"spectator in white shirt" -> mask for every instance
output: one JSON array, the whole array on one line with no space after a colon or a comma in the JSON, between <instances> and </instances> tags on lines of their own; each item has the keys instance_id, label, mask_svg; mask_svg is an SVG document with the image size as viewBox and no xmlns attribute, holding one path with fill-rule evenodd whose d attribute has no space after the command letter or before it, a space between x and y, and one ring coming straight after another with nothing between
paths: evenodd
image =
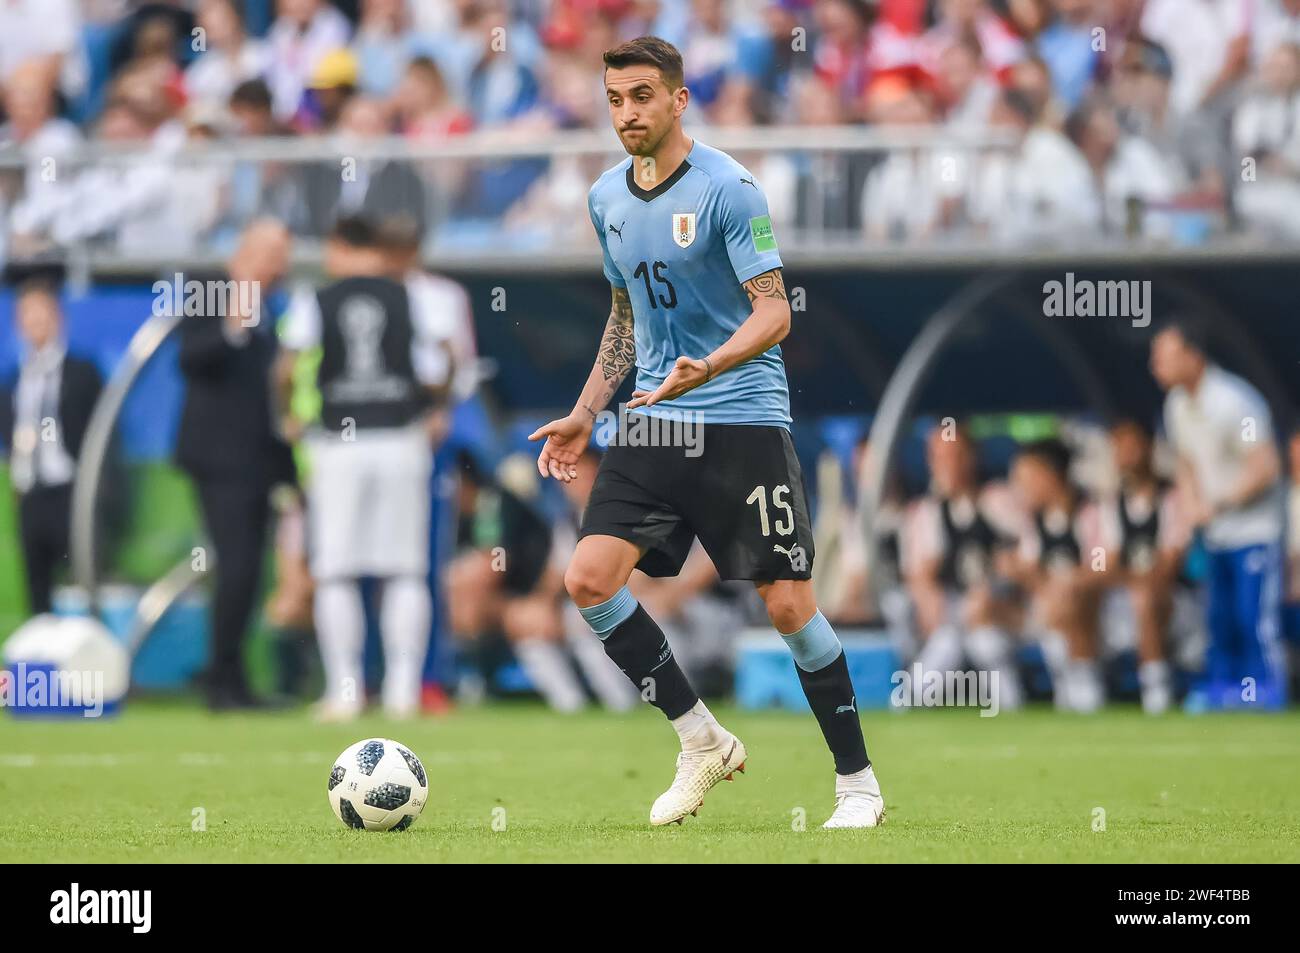
<instances>
[{"instance_id":1,"label":"spectator in white shirt","mask_svg":"<svg viewBox=\"0 0 1300 953\"><path fill-rule=\"evenodd\" d=\"M891 151L885 161L873 169L868 177L862 198L862 220L868 239L874 242L924 240L942 225L948 214L948 204L957 198L960 185L954 158L931 148L904 148ZM873 122L891 126L929 126L936 118L928 97L896 77L887 77L874 82L865 97L868 118ZM946 160L954 163L951 175L944 175Z\"/></svg>"},{"instance_id":2,"label":"spectator in white shirt","mask_svg":"<svg viewBox=\"0 0 1300 953\"><path fill-rule=\"evenodd\" d=\"M202 30L204 48L198 57L185 71L184 80L186 92L191 101L212 107L224 107L236 87L242 82L262 77L270 65L270 54L264 42L246 35L240 11L233 0L203 0L198 9L198 28Z\"/></svg>"},{"instance_id":3,"label":"spectator in white shirt","mask_svg":"<svg viewBox=\"0 0 1300 953\"><path fill-rule=\"evenodd\" d=\"M1103 228L1109 234L1134 236L1142 233L1168 236L1168 220L1146 215L1148 207L1168 204L1175 198L1181 184L1177 171L1146 141L1123 133L1113 107L1108 103L1096 101L1086 104L1074 113L1067 123L1067 132L1090 166L1102 198Z\"/></svg>"},{"instance_id":4,"label":"spectator in white shirt","mask_svg":"<svg viewBox=\"0 0 1300 953\"><path fill-rule=\"evenodd\" d=\"M29 196L40 190L57 187L59 176L72 174L72 170L63 165L64 158L77 150L82 140L81 133L73 123L54 115L54 82L47 69L38 62L29 62L15 71L3 88L3 105L8 121L0 126L0 149L11 147L19 149L28 163L23 184L23 194Z\"/></svg>"},{"instance_id":5,"label":"spectator in white shirt","mask_svg":"<svg viewBox=\"0 0 1300 953\"><path fill-rule=\"evenodd\" d=\"M1050 66L1038 55L1030 55L1019 61L1010 69L1007 87L1023 94L1027 97L1039 122L1055 128L1063 127L1067 108L1056 98Z\"/></svg>"},{"instance_id":6,"label":"spectator in white shirt","mask_svg":"<svg viewBox=\"0 0 1300 953\"><path fill-rule=\"evenodd\" d=\"M1252 0L1149 0L1141 19L1141 34L1161 44L1168 52L1174 65L1171 105L1177 115L1187 115L1208 106L1217 105L1219 96L1231 88L1244 76L1249 63Z\"/></svg>"},{"instance_id":7,"label":"spectator in white shirt","mask_svg":"<svg viewBox=\"0 0 1300 953\"><path fill-rule=\"evenodd\" d=\"M266 77L273 96L276 117L282 121L290 120L298 110L304 89L321 59L329 52L347 46L350 28L347 20L339 11L322 0L277 0L278 16L268 35L272 63Z\"/></svg>"},{"instance_id":8,"label":"spectator in white shirt","mask_svg":"<svg viewBox=\"0 0 1300 953\"><path fill-rule=\"evenodd\" d=\"M966 35L953 43L941 54L939 61L938 88L940 99L946 109L944 122L949 129L957 131L981 131L987 128L998 93L998 85L991 77L978 42L973 36Z\"/></svg>"},{"instance_id":9,"label":"spectator in white shirt","mask_svg":"<svg viewBox=\"0 0 1300 953\"><path fill-rule=\"evenodd\" d=\"M116 239L118 250L137 253L164 250L170 253L192 248L197 237L190 228L194 198L180 187L175 173L175 155L185 141L186 129L172 117L167 95L156 83L150 67L142 65L119 77L98 126L98 140L145 150L128 161L110 161L86 169L58 186L30 196L14 208L12 223L15 249L35 251L48 242L61 247L98 238Z\"/></svg>"},{"instance_id":10,"label":"spectator in white shirt","mask_svg":"<svg viewBox=\"0 0 1300 953\"><path fill-rule=\"evenodd\" d=\"M1068 244L1100 234L1101 204L1091 170L1079 151L1067 137L1041 120L1028 96L1014 88L1003 93L994 111L993 126L1014 132L1021 141L1012 155L997 153L984 157L976 171L973 190L969 198L970 216L975 225L1003 242L1054 241Z\"/></svg>"},{"instance_id":11,"label":"spectator in white shirt","mask_svg":"<svg viewBox=\"0 0 1300 953\"><path fill-rule=\"evenodd\" d=\"M1125 43L1110 84L1110 94L1117 107L1119 120L1125 131L1149 143L1186 177L1186 193L1198 193L1205 200L1221 200L1226 191L1224 171L1229 162L1225 149L1226 136L1215 117L1207 114L1177 115L1171 104L1174 68L1167 51L1160 45L1142 37L1134 37Z\"/></svg>"},{"instance_id":12,"label":"spectator in white shirt","mask_svg":"<svg viewBox=\"0 0 1300 953\"><path fill-rule=\"evenodd\" d=\"M77 0L3 0L0 4L0 83L6 83L19 67L34 60L40 64L56 82L61 92L70 97L79 94L85 86L87 71L81 46L81 16Z\"/></svg>"},{"instance_id":13,"label":"spectator in white shirt","mask_svg":"<svg viewBox=\"0 0 1300 953\"><path fill-rule=\"evenodd\" d=\"M1258 78L1251 91L1236 111L1232 128L1233 146L1245 173L1235 191L1236 209L1244 221L1251 226L1293 239L1300 236L1300 45L1283 44L1274 47L1261 66Z\"/></svg>"}]
</instances>

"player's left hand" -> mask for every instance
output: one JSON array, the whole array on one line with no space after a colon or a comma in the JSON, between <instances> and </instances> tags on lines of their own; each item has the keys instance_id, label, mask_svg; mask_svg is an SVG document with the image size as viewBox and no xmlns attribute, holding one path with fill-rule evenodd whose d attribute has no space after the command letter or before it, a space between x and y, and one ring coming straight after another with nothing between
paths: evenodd
<instances>
[{"instance_id":1,"label":"player's left hand","mask_svg":"<svg viewBox=\"0 0 1300 953\"><path fill-rule=\"evenodd\" d=\"M643 406L651 406L661 401L673 399L704 383L709 377L709 368L706 361L679 356L673 369L661 385L652 392L634 391L632 400L626 405L629 410Z\"/></svg>"}]
</instances>

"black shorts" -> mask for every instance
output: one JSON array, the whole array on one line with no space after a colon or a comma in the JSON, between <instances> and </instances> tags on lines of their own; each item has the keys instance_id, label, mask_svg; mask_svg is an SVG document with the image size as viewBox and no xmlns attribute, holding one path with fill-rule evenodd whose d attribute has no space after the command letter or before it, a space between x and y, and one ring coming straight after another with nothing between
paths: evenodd
<instances>
[{"instance_id":1,"label":"black shorts","mask_svg":"<svg viewBox=\"0 0 1300 953\"><path fill-rule=\"evenodd\" d=\"M723 580L809 580L815 551L801 471L788 431L776 426L705 424L695 457L679 446L611 446L603 458L583 519L579 536L606 535L624 539L645 550L636 567L652 577L678 574L697 536Z\"/></svg>"}]
</instances>

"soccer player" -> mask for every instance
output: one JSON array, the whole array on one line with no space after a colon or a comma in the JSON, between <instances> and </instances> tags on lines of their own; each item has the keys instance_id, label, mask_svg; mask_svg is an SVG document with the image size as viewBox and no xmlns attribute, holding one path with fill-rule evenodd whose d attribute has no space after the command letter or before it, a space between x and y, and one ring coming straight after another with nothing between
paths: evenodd
<instances>
[{"instance_id":1,"label":"soccer player","mask_svg":"<svg viewBox=\"0 0 1300 953\"><path fill-rule=\"evenodd\" d=\"M597 418L634 366L638 371L629 415L699 423L703 441L684 448L616 438L603 459L565 579L567 590L611 658L649 701L669 719L682 741L675 779L650 809L652 825L680 822L698 809L710 788L745 767L745 744L720 724L690 686L660 628L625 586L634 567L654 577L677 574L697 536L724 579L753 580L772 621L792 651L802 686L836 763L836 807L825 827L873 827L882 821L885 807L863 741L853 689L839 639L815 603L811 578L812 536L799 465L789 435L788 391L779 344L790 330L790 311L766 201L752 174L725 154L689 138L680 124L689 101L680 52L658 37L640 37L605 53L605 85L611 120L630 157L602 175L589 193L589 211L604 252L604 272L612 287L612 308L592 371L571 413L536 430L531 439L546 438L537 462L541 474L570 482Z\"/></svg>"},{"instance_id":2,"label":"soccer player","mask_svg":"<svg viewBox=\"0 0 1300 953\"><path fill-rule=\"evenodd\" d=\"M325 268L333 282L318 292L305 289L294 296L281 328L283 354L276 378L284 407L299 353L318 354L319 418L304 437L311 463L307 513L312 575L316 581L314 608L326 684L317 715L323 721L349 721L361 713L365 620L360 581L367 576L381 581L380 624L385 664L382 700L388 717L409 718L419 711L420 683L431 627L431 593L427 582L430 514L431 436L438 402L445 397L449 365L441 331L445 317L393 273L393 260L382 231L364 216L338 220L325 247ZM302 422L291 422L286 430L301 429Z\"/></svg>"},{"instance_id":3,"label":"soccer player","mask_svg":"<svg viewBox=\"0 0 1300 953\"><path fill-rule=\"evenodd\" d=\"M1202 529L1209 559L1207 620L1210 636L1204 685L1188 700L1193 708L1284 707L1288 692L1285 656L1279 640L1283 502L1282 471L1267 402L1251 384L1213 364L1206 355L1204 328L1192 319L1173 321L1153 338L1150 369L1160 386L1168 391L1164 411L1166 433L1178 457L1177 486L1194 525Z\"/></svg>"},{"instance_id":4,"label":"soccer player","mask_svg":"<svg viewBox=\"0 0 1300 953\"><path fill-rule=\"evenodd\" d=\"M1143 710L1150 714L1162 714L1172 702L1172 684L1167 645L1176 596L1180 593L1179 578L1190 534L1175 488L1159 478L1155 471L1151 435L1138 421L1124 418L1111 427L1110 440L1120 484L1114 496L1100 504L1100 529L1108 555L1106 574L1108 590L1102 608L1107 633L1132 630L1128 620L1135 624L1139 663L1138 674Z\"/></svg>"},{"instance_id":5,"label":"soccer player","mask_svg":"<svg viewBox=\"0 0 1300 953\"><path fill-rule=\"evenodd\" d=\"M966 428L940 426L931 431L926 446L931 478L930 491L910 509L903 546L908 586L915 609L917 629L925 642L917 658L924 671L948 672L957 669L966 658L981 670L999 673L997 687L999 708L1017 708L1024 698L1015 661L1015 641L1011 633L1016 606L996 570L998 553L1009 548L1017 534L1017 512L1007 487L980 482L976 449Z\"/></svg>"},{"instance_id":6,"label":"soccer player","mask_svg":"<svg viewBox=\"0 0 1300 953\"><path fill-rule=\"evenodd\" d=\"M1058 440L1044 440L1022 447L1011 468L1011 482L1028 516L1015 557L1007 561L1011 576L1030 593L1029 631L1039 639L1052 676L1055 701L1059 708L1084 713L1095 712L1106 699L1099 659L1098 630L1099 593L1104 579L1097 556L1100 545L1100 510L1069 480L1070 453L1066 446Z\"/></svg>"}]
</instances>

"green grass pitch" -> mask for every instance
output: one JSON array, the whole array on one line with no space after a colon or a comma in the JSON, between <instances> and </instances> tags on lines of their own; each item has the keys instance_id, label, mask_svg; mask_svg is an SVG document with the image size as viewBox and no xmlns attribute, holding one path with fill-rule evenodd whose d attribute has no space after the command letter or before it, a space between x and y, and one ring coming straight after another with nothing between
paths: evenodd
<instances>
[{"instance_id":1,"label":"green grass pitch","mask_svg":"<svg viewBox=\"0 0 1300 953\"><path fill-rule=\"evenodd\" d=\"M827 754L810 716L716 710L750 748L747 774L712 791L698 817L662 830L647 826L649 804L671 779L677 739L656 713L558 715L528 704L460 711L444 718L397 724L373 716L350 726L316 726L303 711L217 718L187 704L134 703L119 717L98 722L21 722L0 715L0 862L333 862L543 861L662 862L1038 861L1059 862L1300 862L1300 714L1144 718L1135 711L1114 710L1090 719L1036 711L980 719L974 710L863 712L868 741L889 807L888 824L880 830L824 832L818 828L832 807L832 778ZM430 804L410 830L394 834L345 830L328 808L325 785L333 760L350 742L371 736L394 737L415 749L430 774Z\"/></svg>"}]
</instances>

